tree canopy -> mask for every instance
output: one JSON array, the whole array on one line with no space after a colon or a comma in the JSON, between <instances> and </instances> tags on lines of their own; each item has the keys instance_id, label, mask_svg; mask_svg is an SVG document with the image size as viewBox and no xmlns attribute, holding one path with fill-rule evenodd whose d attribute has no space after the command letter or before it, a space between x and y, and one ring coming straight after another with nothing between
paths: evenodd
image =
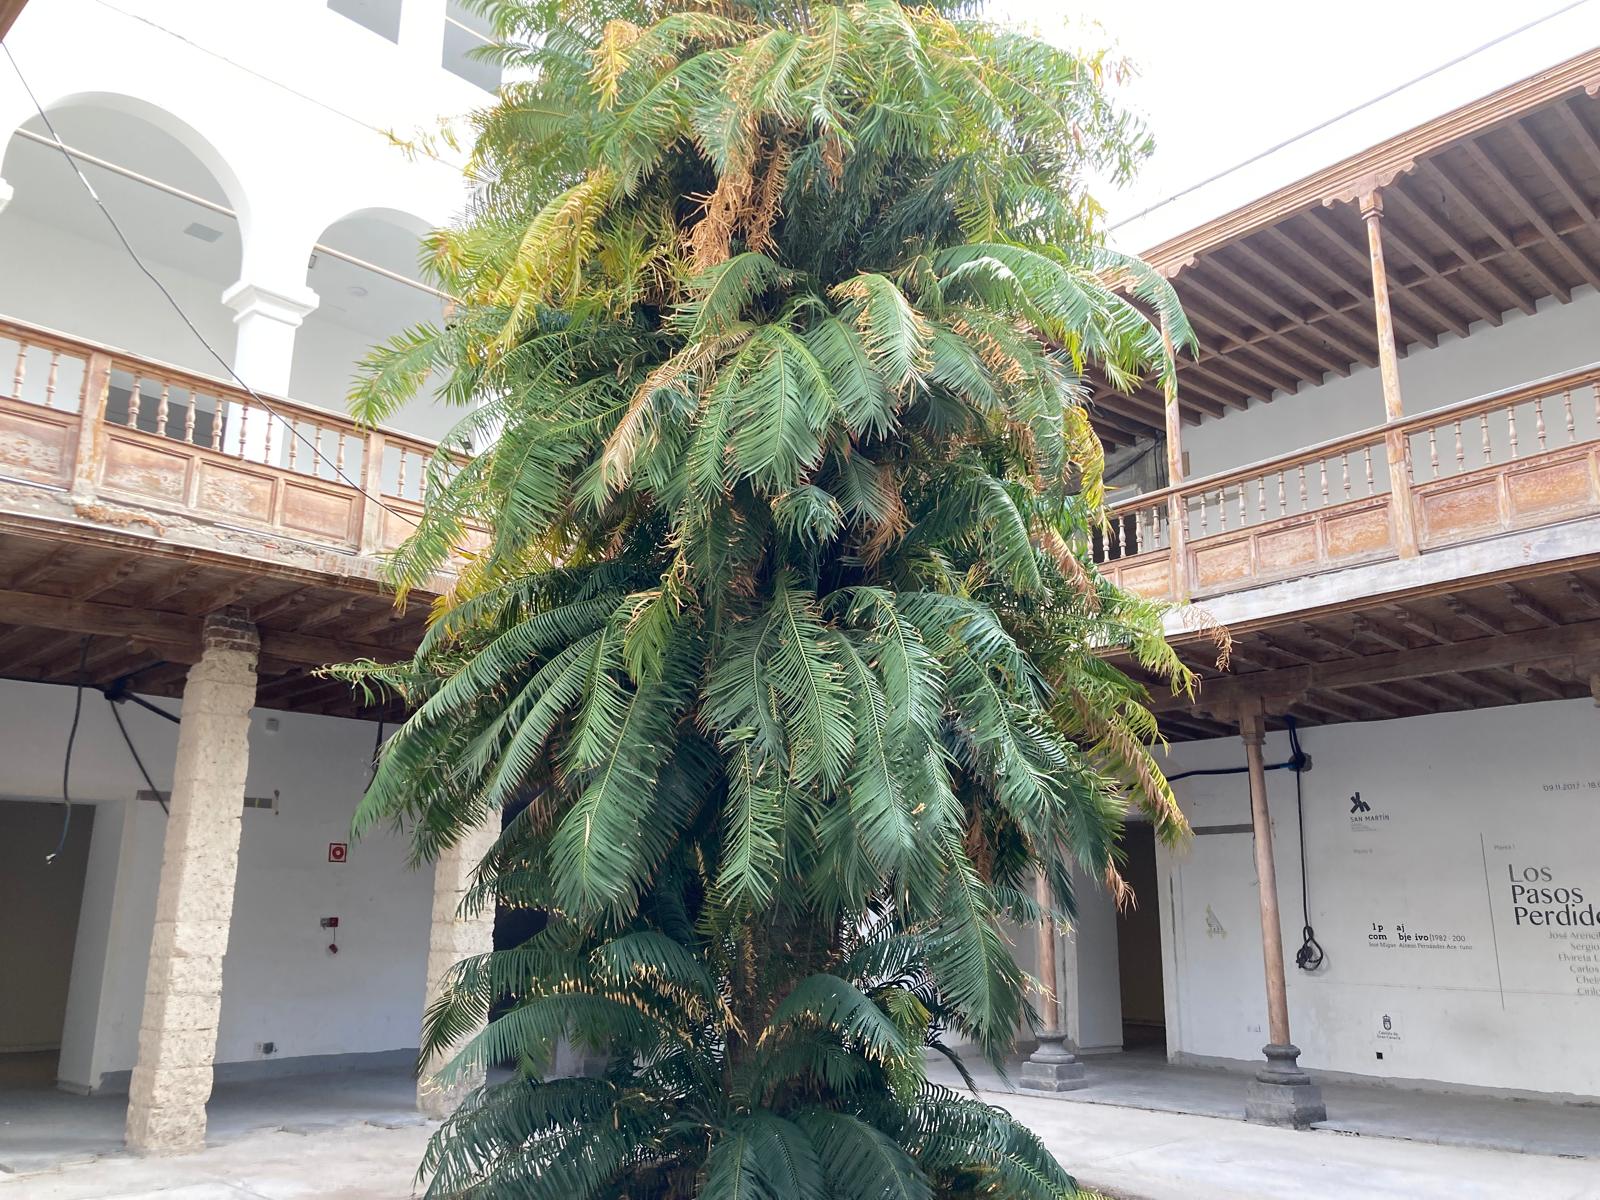
<instances>
[{"instance_id":1,"label":"tree canopy","mask_svg":"<svg viewBox=\"0 0 1600 1200\"><path fill-rule=\"evenodd\" d=\"M468 903L540 909L550 921L526 943L460 964L426 1024L424 1054L465 1042L456 1067L511 1062L515 1078L480 1092L439 1131L426 1162L435 1195L652 1198L1071 1196L1071 1180L1033 1134L999 1110L926 1079L923 1054L964 1043L998 1062L1035 1016L1004 930L1070 914L1072 866L1116 885L1116 836L1131 805L1173 839L1183 822L1148 749L1158 736L1144 690L1106 657L1118 649L1176 688L1190 681L1160 634L1161 608L1108 585L1085 550L1102 514L1102 455L1086 410L1090 371L1120 386L1149 373L1169 382L1189 327L1164 280L1105 245L1086 179L1127 177L1149 140L1109 96L1110 63L990 24L969 4L504 0L486 5L513 82L476 118L471 209L429 242L424 266L457 301L441 326L415 329L374 353L352 399L358 415L379 420L435 376L466 414L430 471L425 516L391 564L399 588L423 587L471 545L413 661L340 667L343 677L405 698L413 713L385 747L356 825L404 824L420 860L510 811ZM610 1055L601 1077L539 1082L563 1036Z\"/></svg>"}]
</instances>

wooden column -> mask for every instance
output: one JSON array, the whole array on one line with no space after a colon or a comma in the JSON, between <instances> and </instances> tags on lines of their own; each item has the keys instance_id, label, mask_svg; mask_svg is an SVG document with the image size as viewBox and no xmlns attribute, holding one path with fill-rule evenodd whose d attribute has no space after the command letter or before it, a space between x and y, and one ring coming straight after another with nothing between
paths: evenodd
<instances>
[{"instance_id":1,"label":"wooden column","mask_svg":"<svg viewBox=\"0 0 1600 1200\"><path fill-rule=\"evenodd\" d=\"M1399 378L1397 345L1394 330L1381 232L1383 204L1381 194L1375 189L1360 194L1359 205L1367 228L1381 380L1386 421L1392 424L1403 419L1404 415ZM1409 442L1403 432L1392 428L1385 437L1391 490L1391 508L1396 547L1401 557L1412 557L1418 553L1412 502Z\"/></svg>"},{"instance_id":2,"label":"wooden column","mask_svg":"<svg viewBox=\"0 0 1600 1200\"><path fill-rule=\"evenodd\" d=\"M1187 508L1180 491L1184 476L1181 431L1181 414L1178 399L1174 345L1167 323L1163 319L1161 329L1164 352L1172 373L1165 386L1164 409L1169 492L1168 501L1169 556L1174 600L1188 600L1190 592L1187 575Z\"/></svg>"},{"instance_id":3,"label":"wooden column","mask_svg":"<svg viewBox=\"0 0 1600 1200\"><path fill-rule=\"evenodd\" d=\"M1047 915L1037 927L1037 944L1040 1027L1038 1031L1038 1048L1023 1065L1020 1075L1020 1086L1033 1090L1060 1092L1082 1088L1088 1084L1083 1065L1067 1046L1057 989L1056 922ZM1036 899L1040 908L1048 915L1054 908L1046 873L1042 868L1036 880Z\"/></svg>"},{"instance_id":4,"label":"wooden column","mask_svg":"<svg viewBox=\"0 0 1600 1200\"><path fill-rule=\"evenodd\" d=\"M364 441L362 470L361 475L363 495L360 502L362 516L358 546L359 554L376 555L383 550L384 510L374 498L382 495L383 467L386 439L382 433L372 430L367 433Z\"/></svg>"},{"instance_id":5,"label":"wooden column","mask_svg":"<svg viewBox=\"0 0 1600 1200\"><path fill-rule=\"evenodd\" d=\"M1240 734L1246 753L1268 1012L1269 1042L1262 1050L1266 1061L1246 1090L1246 1118L1253 1122L1302 1128L1327 1118L1319 1087L1298 1067L1298 1048L1291 1042L1281 924L1263 751L1265 710L1259 698L1240 705Z\"/></svg>"},{"instance_id":6,"label":"wooden column","mask_svg":"<svg viewBox=\"0 0 1600 1200\"><path fill-rule=\"evenodd\" d=\"M1264 734L1264 715L1258 703L1241 708L1240 732L1247 760L1255 861L1264 958L1270 1042L1285 1046L1291 1043L1286 990L1286 981L1270 816L1267 799L1263 756Z\"/></svg>"}]
</instances>

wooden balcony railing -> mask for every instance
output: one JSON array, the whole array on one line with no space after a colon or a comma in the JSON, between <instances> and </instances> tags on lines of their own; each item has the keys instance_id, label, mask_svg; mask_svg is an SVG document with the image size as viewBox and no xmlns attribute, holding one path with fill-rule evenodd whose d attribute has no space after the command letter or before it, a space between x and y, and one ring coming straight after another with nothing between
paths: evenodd
<instances>
[{"instance_id":1,"label":"wooden balcony railing","mask_svg":"<svg viewBox=\"0 0 1600 1200\"><path fill-rule=\"evenodd\" d=\"M1094 537L1093 554L1108 576L1131 591L1168 599L1205 597L1400 556L1404 531L1411 528L1418 552L1600 513L1600 364L1359 432L1292 454L1128 499L1110 508L1106 533ZM1395 520L1400 504L1412 521ZM1391 465L1391 453L1405 461Z\"/></svg>"},{"instance_id":2,"label":"wooden balcony railing","mask_svg":"<svg viewBox=\"0 0 1600 1200\"><path fill-rule=\"evenodd\" d=\"M230 383L131 355L123 351L0 317L0 372L9 367L9 389L0 373L0 475L69 492L78 503L123 501L217 525L241 527L361 555L374 555L397 546L411 530L422 505L428 463L436 456L437 444L388 429L361 427L345 415L272 397L270 411Z\"/></svg>"}]
</instances>

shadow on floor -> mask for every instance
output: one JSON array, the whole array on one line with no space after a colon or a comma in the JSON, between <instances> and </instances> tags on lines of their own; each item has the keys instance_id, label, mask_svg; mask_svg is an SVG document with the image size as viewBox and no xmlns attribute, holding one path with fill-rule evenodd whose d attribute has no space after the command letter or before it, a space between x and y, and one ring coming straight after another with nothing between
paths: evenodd
<instances>
[{"instance_id":1,"label":"shadow on floor","mask_svg":"<svg viewBox=\"0 0 1600 1200\"><path fill-rule=\"evenodd\" d=\"M288 1076L259 1081L218 1083L207 1106L207 1142L213 1144L255 1131L279 1129L303 1135L364 1122L386 1128L423 1123L415 1108L415 1078L407 1068L383 1068ZM0 1171L22 1173L123 1151L126 1095L77 1096L55 1088L55 1054L0 1056Z\"/></svg>"},{"instance_id":2,"label":"shadow on floor","mask_svg":"<svg viewBox=\"0 0 1600 1200\"><path fill-rule=\"evenodd\" d=\"M1373 1084L1323 1083L1323 1092L1330 1119L1317 1128L1353 1134L1535 1154L1600 1158L1600 1106L1426 1092ZM1089 1086L1067 1094L1024 1093L1067 1103L1087 1103L1238 1119L1242 1119L1248 1074L1221 1070L1172 1065L1159 1050L1139 1050L1084 1058ZM981 1091L1018 1093L1020 1060L1011 1066L1009 1080L1003 1080L983 1063L967 1062ZM930 1064L929 1075L949 1085L960 1085L954 1070L941 1062Z\"/></svg>"}]
</instances>

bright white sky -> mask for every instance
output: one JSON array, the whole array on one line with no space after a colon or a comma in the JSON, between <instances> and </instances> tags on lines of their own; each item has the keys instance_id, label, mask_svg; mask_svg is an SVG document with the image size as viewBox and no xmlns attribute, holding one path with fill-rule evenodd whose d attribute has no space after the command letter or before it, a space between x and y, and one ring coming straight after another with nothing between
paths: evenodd
<instances>
[{"instance_id":1,"label":"bright white sky","mask_svg":"<svg viewBox=\"0 0 1600 1200\"><path fill-rule=\"evenodd\" d=\"M1570 0L1532 0L1522 5L1495 0L1100 0L991 0L990 13L1068 45L1113 44L1139 68L1124 98L1146 118L1156 138L1157 151L1134 186L1120 195L1100 194L1114 224L1155 202L1503 34L1574 3ZM1600 44L1600 0L1584 0L1574 8L1192 196L1128 225L1114 237L1123 248L1137 252L1400 131Z\"/></svg>"}]
</instances>

